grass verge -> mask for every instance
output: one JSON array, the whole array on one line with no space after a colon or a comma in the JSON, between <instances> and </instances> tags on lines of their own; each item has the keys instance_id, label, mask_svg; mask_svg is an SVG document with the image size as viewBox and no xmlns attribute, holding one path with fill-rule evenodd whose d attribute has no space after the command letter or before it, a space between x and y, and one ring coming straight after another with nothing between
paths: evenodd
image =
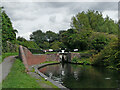
<instances>
[{"instance_id":1,"label":"grass verge","mask_svg":"<svg viewBox=\"0 0 120 90\"><path fill-rule=\"evenodd\" d=\"M84 57L80 58L74 57L71 62L74 63L78 63L86 65L91 64L92 64L89 59L89 58Z\"/></svg>"},{"instance_id":2,"label":"grass verge","mask_svg":"<svg viewBox=\"0 0 120 90\"><path fill-rule=\"evenodd\" d=\"M39 80L38 82L41 84L41 87L42 87L42 84L44 86L46 85L46 87L43 87L43 88L55 88L55 90L59 90L59 88L50 82L48 81L45 81L45 79L42 77L40 75L41 79L38 79ZM44 84L44 85L43 84Z\"/></svg>"},{"instance_id":3,"label":"grass verge","mask_svg":"<svg viewBox=\"0 0 120 90\"><path fill-rule=\"evenodd\" d=\"M2 83L0 83L0 90L2 89Z\"/></svg>"},{"instance_id":4,"label":"grass verge","mask_svg":"<svg viewBox=\"0 0 120 90\"><path fill-rule=\"evenodd\" d=\"M55 54L59 52L57 52L47 52L44 54Z\"/></svg>"},{"instance_id":5,"label":"grass verge","mask_svg":"<svg viewBox=\"0 0 120 90\"><path fill-rule=\"evenodd\" d=\"M13 65L13 66L11 70L11 71L7 77L3 82L2 87L5 88L42 88L40 86L36 81L36 79L35 79L29 75L25 72L25 68L22 62L21 62L18 58Z\"/></svg>"}]
</instances>

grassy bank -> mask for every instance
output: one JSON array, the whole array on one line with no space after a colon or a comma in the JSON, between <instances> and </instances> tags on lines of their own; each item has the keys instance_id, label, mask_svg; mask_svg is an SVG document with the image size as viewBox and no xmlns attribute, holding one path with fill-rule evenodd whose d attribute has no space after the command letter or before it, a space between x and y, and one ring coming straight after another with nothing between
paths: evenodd
<instances>
[{"instance_id":1,"label":"grassy bank","mask_svg":"<svg viewBox=\"0 0 120 90\"><path fill-rule=\"evenodd\" d=\"M6 57L11 56L18 55L17 51L16 53L2 53L2 59L0 55L0 63L2 63L2 62Z\"/></svg>"},{"instance_id":2,"label":"grassy bank","mask_svg":"<svg viewBox=\"0 0 120 90\"><path fill-rule=\"evenodd\" d=\"M83 50L85 51L75 52L71 52L74 53L80 53L81 58L80 56L80 58L76 57L73 58L71 62L74 63L78 63L86 65L88 64L92 64L91 60L90 62L90 57L94 54L98 52L94 50Z\"/></svg>"},{"instance_id":3,"label":"grassy bank","mask_svg":"<svg viewBox=\"0 0 120 90\"><path fill-rule=\"evenodd\" d=\"M57 52L47 52L44 54L55 54L59 52Z\"/></svg>"},{"instance_id":4,"label":"grassy bank","mask_svg":"<svg viewBox=\"0 0 120 90\"><path fill-rule=\"evenodd\" d=\"M25 68L21 61L18 59L17 59L13 65L12 69L11 70L11 71L7 77L3 82L3 83L2 87L5 88L40 88L39 84L37 83L35 79L31 77L25 72L24 73L25 69Z\"/></svg>"},{"instance_id":5,"label":"grassy bank","mask_svg":"<svg viewBox=\"0 0 120 90\"><path fill-rule=\"evenodd\" d=\"M17 59L13 65L12 69L11 70L11 71L7 77L3 82L3 83L2 87L5 88L43 88L43 86L41 85L39 85L41 84L35 81L39 79L37 79L32 77L25 72L25 68L22 62L18 59ZM41 79L41 83L49 84L50 85L54 88L57 87L55 86L51 83L47 81L43 80L45 79L43 78Z\"/></svg>"},{"instance_id":6,"label":"grassy bank","mask_svg":"<svg viewBox=\"0 0 120 90\"><path fill-rule=\"evenodd\" d=\"M71 62L74 63L85 64L83 65L93 64L89 61L91 60L88 58L83 57L81 58L74 57Z\"/></svg>"}]
</instances>

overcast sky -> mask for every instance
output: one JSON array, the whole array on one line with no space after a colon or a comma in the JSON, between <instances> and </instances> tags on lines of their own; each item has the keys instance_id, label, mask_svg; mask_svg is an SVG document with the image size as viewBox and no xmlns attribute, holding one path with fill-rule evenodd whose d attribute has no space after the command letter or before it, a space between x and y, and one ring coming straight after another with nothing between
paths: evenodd
<instances>
[{"instance_id":1,"label":"overcast sky","mask_svg":"<svg viewBox=\"0 0 120 90\"><path fill-rule=\"evenodd\" d=\"M13 27L18 30L19 34L18 32L17 36L21 36L29 40L29 36L32 32L40 29L41 30L44 32L48 31L49 30L56 32L59 32L59 30L66 30L70 28L70 24L72 16L75 16L78 12L87 11L88 9L93 10L97 10L101 12L102 12L104 17L107 15L112 19L116 21L118 20L118 2L2 2L2 6L4 6L7 14L10 18L13 24Z\"/></svg>"}]
</instances>

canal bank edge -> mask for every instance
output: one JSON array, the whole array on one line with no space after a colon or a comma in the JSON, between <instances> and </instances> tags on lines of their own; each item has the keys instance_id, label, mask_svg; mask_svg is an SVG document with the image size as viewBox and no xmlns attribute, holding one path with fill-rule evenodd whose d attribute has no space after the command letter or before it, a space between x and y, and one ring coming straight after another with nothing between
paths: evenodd
<instances>
[{"instance_id":1,"label":"canal bank edge","mask_svg":"<svg viewBox=\"0 0 120 90\"><path fill-rule=\"evenodd\" d=\"M57 63L48 63L36 65L31 66L30 68L31 70L34 69L36 74L40 75L42 77L46 80L47 80L59 88L66 90L70 90L64 86L63 85L56 82L50 78L48 77L37 69L44 67L48 65L61 64L59 62Z\"/></svg>"}]
</instances>

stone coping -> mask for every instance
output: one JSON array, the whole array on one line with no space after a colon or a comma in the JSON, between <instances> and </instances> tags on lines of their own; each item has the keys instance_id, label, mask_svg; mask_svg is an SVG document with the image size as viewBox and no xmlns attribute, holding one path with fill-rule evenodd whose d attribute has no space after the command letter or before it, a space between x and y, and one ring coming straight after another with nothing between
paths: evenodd
<instances>
[{"instance_id":1,"label":"stone coping","mask_svg":"<svg viewBox=\"0 0 120 90\"><path fill-rule=\"evenodd\" d=\"M49 65L60 64L60 62L55 62L57 63L47 63L35 65L35 69L36 68L40 69L41 68Z\"/></svg>"},{"instance_id":2,"label":"stone coping","mask_svg":"<svg viewBox=\"0 0 120 90\"><path fill-rule=\"evenodd\" d=\"M34 68L35 69L35 73L39 75L44 78L44 79L49 81L59 88L66 90L70 90L64 86L63 85L56 82L44 74L39 71L38 69L39 69L48 65L60 64L60 62L57 63L48 63L42 64L34 65L30 67L31 69Z\"/></svg>"}]
</instances>

